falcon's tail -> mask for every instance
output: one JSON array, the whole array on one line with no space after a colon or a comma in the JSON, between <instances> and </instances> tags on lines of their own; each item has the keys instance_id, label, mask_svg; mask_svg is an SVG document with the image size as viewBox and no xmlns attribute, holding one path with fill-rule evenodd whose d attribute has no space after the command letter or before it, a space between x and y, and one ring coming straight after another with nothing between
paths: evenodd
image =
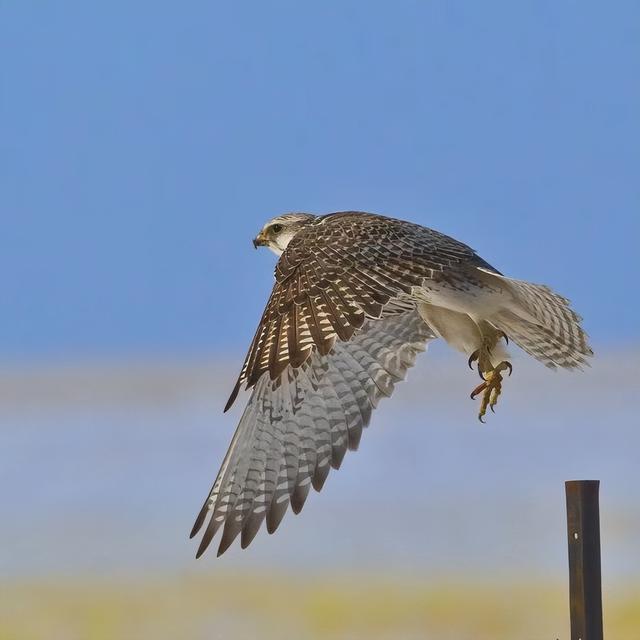
<instances>
[{"instance_id":1,"label":"falcon's tail","mask_svg":"<svg viewBox=\"0 0 640 640\"><path fill-rule=\"evenodd\" d=\"M587 342L587 336L580 325L581 317L571 309L568 300L552 291L548 287L491 274L492 277L499 278L507 287L513 295L513 300L492 319L493 323L526 352L550 368L560 367L569 369L582 367L588 363L588 358L594 354Z\"/></svg>"}]
</instances>

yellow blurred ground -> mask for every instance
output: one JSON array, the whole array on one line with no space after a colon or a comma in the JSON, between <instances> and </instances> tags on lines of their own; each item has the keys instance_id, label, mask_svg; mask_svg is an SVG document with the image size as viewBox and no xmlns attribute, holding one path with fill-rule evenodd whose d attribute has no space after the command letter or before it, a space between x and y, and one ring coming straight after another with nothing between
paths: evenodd
<instances>
[{"instance_id":1,"label":"yellow blurred ground","mask_svg":"<svg viewBox=\"0 0 640 640\"><path fill-rule=\"evenodd\" d=\"M208 576L152 577L85 581L67 578L58 581L13 583L0 585L0 640L34 640L193 639L222 640L249 639L308 640L320 638L339 639L396 640L434 638L439 640L568 639L567 597L562 585L466 584L449 581L426 583L364 575L335 578L313 576L231 575L212 574ZM640 639L640 588L605 595L605 637L620 640Z\"/></svg>"}]
</instances>

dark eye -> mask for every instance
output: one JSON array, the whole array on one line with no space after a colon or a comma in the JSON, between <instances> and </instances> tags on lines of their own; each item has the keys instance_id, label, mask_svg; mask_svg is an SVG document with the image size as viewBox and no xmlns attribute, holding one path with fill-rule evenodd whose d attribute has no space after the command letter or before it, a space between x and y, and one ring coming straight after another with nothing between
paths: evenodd
<instances>
[{"instance_id":1,"label":"dark eye","mask_svg":"<svg viewBox=\"0 0 640 640\"><path fill-rule=\"evenodd\" d=\"M282 226L281 224L275 224L271 226L271 229L273 233L277 234L281 232L283 227Z\"/></svg>"}]
</instances>

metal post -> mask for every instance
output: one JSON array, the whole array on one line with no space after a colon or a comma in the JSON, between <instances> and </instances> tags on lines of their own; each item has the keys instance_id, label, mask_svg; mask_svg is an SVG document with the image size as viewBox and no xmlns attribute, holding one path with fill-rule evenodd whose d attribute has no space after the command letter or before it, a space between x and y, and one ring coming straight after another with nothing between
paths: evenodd
<instances>
[{"instance_id":1,"label":"metal post","mask_svg":"<svg viewBox=\"0 0 640 640\"><path fill-rule=\"evenodd\" d=\"M570 600L571 640L603 640L601 579L600 536L599 513L599 480L583 481L567 481L565 485L566 493L568 545L570 580Z\"/></svg>"}]
</instances>

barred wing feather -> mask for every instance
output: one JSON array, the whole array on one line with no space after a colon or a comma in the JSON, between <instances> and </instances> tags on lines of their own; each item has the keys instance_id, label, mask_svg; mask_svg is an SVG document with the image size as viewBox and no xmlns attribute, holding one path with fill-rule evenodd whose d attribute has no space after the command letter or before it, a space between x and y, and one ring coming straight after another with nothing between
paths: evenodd
<instances>
[{"instance_id":1,"label":"barred wing feather","mask_svg":"<svg viewBox=\"0 0 640 640\"><path fill-rule=\"evenodd\" d=\"M336 341L326 354L316 350L297 369L289 364L275 381L266 370L256 383L211 491L194 525L191 536L195 536L209 518L197 554L201 556L218 530L223 529L218 554L222 554L240 534L242 548L248 546L265 520L269 534L276 530L290 504L295 514L301 510L311 487L318 491L322 488L330 469L339 467L347 450L355 450L358 446L363 428L368 425L372 412L381 397L390 396L396 383L404 378L419 352L425 350L426 344L434 335L415 310L409 310L381 318L367 320L348 342Z\"/></svg>"}]
</instances>

